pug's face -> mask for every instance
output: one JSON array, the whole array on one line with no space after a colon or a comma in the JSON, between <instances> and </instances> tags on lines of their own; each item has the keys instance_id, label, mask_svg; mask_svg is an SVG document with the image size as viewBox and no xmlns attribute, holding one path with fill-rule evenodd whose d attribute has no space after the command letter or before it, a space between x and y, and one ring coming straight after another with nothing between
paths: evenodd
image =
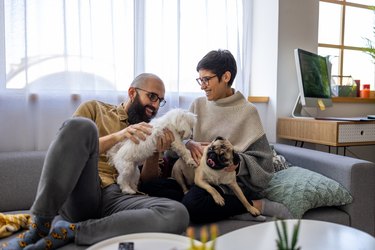
<instances>
[{"instance_id":1,"label":"pug's face","mask_svg":"<svg viewBox=\"0 0 375 250\"><path fill-rule=\"evenodd\" d=\"M233 147L233 145L226 139L222 137L217 137L216 139L211 142L208 146L207 152L206 163L210 168L217 170L219 170L231 165L237 165L239 162L239 158L238 154L234 152Z\"/></svg>"}]
</instances>

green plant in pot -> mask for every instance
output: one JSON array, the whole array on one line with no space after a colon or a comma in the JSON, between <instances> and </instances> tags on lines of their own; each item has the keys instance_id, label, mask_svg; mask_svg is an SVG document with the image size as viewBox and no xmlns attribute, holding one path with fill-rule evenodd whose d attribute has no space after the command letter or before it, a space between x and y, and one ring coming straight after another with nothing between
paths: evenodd
<instances>
[{"instance_id":1,"label":"green plant in pot","mask_svg":"<svg viewBox=\"0 0 375 250\"><path fill-rule=\"evenodd\" d=\"M283 220L275 221L275 222L278 238L276 241L277 246L277 250L301 250L301 247L297 247L298 236L299 232L300 224L300 220L294 225L292 234L292 238L290 241L289 239L287 227L287 223Z\"/></svg>"}]
</instances>

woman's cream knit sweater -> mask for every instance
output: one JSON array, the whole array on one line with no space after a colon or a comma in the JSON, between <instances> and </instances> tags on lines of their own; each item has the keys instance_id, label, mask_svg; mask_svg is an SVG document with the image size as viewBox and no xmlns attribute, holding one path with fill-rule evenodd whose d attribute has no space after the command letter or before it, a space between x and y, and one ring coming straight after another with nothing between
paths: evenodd
<instances>
[{"instance_id":1,"label":"woman's cream knit sweater","mask_svg":"<svg viewBox=\"0 0 375 250\"><path fill-rule=\"evenodd\" d=\"M255 106L247 101L240 91L236 91L233 95L216 101L208 101L206 97L197 98L190 107L190 111L197 114L198 121L193 130L193 140L201 142L210 142L218 136L225 137L233 144L236 151L240 153L241 162L238 174L238 178L241 184L254 192L261 192L268 184L273 175L272 154L259 115Z\"/></svg>"}]
</instances>

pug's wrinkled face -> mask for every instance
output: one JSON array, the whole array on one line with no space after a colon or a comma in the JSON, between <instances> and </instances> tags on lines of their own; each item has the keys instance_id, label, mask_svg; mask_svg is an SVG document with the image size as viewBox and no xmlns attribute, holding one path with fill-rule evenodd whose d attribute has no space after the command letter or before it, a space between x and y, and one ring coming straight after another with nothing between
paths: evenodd
<instances>
[{"instance_id":1,"label":"pug's wrinkled face","mask_svg":"<svg viewBox=\"0 0 375 250\"><path fill-rule=\"evenodd\" d=\"M222 137L218 137L208 145L207 154L206 164L211 168L217 170L219 170L231 165L237 165L239 161L239 157L237 153L235 153L233 149L233 145L226 139Z\"/></svg>"}]
</instances>

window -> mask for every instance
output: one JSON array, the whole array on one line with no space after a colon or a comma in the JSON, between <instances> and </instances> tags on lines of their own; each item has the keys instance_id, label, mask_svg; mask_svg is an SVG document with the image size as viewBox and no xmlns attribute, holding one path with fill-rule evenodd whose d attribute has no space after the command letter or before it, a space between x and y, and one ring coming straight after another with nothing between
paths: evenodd
<instances>
[{"instance_id":1,"label":"window","mask_svg":"<svg viewBox=\"0 0 375 250\"><path fill-rule=\"evenodd\" d=\"M332 75L343 76L351 76L355 79L360 80L361 84L371 84L371 88L374 89L374 82L375 62L371 60L371 56L363 52L362 49L367 46L365 37L374 40L374 34L373 32L375 13L369 6L375 6L375 0L320 0L319 13L319 42L318 53L325 56L329 56L332 64Z\"/></svg>"},{"instance_id":2,"label":"window","mask_svg":"<svg viewBox=\"0 0 375 250\"><path fill-rule=\"evenodd\" d=\"M107 1L97 0L21 0L0 0L3 4L2 9L0 3L0 16L4 16L4 24L0 23L0 32L5 42L5 53L0 53L0 67L5 68L6 82L1 88L11 89L52 90L68 90L72 91L89 90L110 90L125 91L134 77L143 72L151 72L160 76L165 82L167 91L178 92L201 92L195 81L197 74L195 67L198 62L208 51L221 48L230 50L236 58L238 66L237 81L242 84L241 78L251 68L242 62L249 56L243 55L243 34L251 34L243 31L250 28L250 24L243 24L243 13L251 13L248 1L232 0L116 0ZM234 85L238 90L243 90L243 86Z\"/></svg>"}]
</instances>

